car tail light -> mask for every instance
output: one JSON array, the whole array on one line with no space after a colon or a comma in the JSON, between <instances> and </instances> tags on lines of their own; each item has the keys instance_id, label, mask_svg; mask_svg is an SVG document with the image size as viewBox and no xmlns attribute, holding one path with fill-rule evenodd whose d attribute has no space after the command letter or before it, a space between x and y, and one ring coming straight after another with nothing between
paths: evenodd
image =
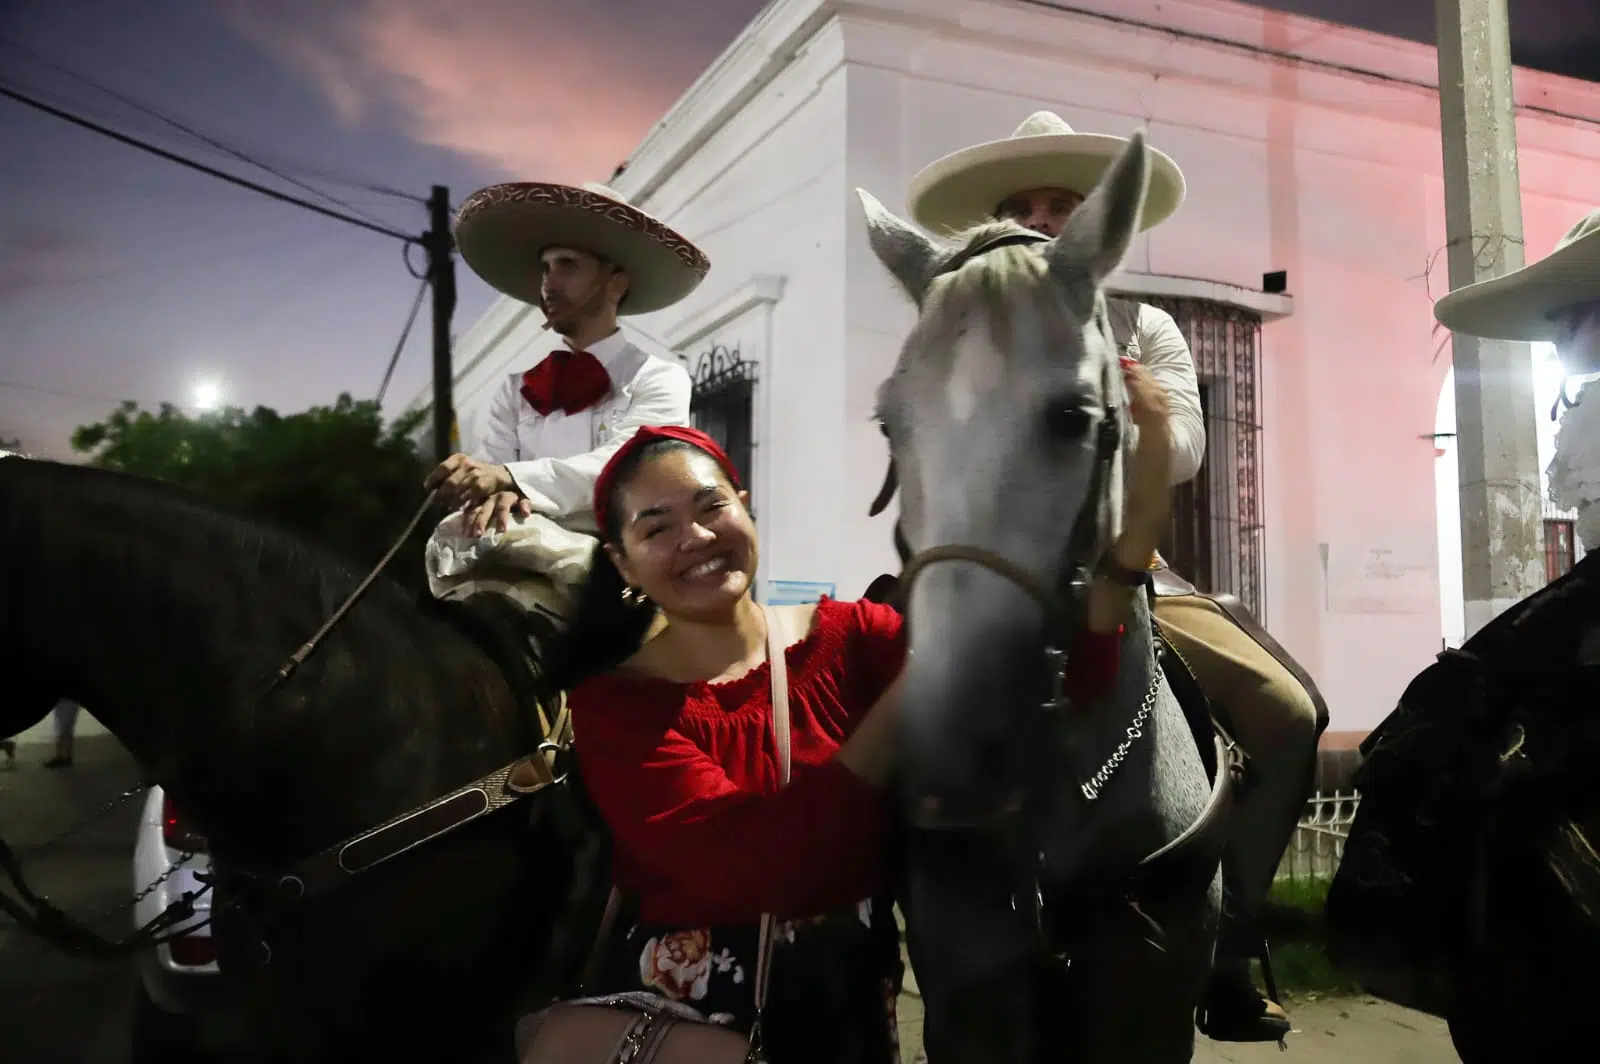
<instances>
[{"instance_id":1,"label":"car tail light","mask_svg":"<svg viewBox=\"0 0 1600 1064\"><path fill-rule=\"evenodd\" d=\"M203 967L216 962L216 947L214 939L209 934L189 934L170 940L167 944L174 964L181 967Z\"/></svg>"},{"instance_id":2,"label":"car tail light","mask_svg":"<svg viewBox=\"0 0 1600 1064\"><path fill-rule=\"evenodd\" d=\"M203 853L207 851L207 840L183 818L170 798L164 796L162 810L162 822L163 840L168 847L183 852Z\"/></svg>"}]
</instances>

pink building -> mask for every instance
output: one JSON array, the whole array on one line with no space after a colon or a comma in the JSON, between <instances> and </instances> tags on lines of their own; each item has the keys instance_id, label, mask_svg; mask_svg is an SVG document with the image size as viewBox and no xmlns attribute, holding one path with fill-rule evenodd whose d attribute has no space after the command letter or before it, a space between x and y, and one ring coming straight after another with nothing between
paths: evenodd
<instances>
[{"instance_id":1,"label":"pink building","mask_svg":"<svg viewBox=\"0 0 1600 1064\"><path fill-rule=\"evenodd\" d=\"M1435 53L1421 45L1220 0L774 0L662 119L611 184L707 247L714 270L691 301L636 323L678 351L700 378L696 413L748 456L768 580L859 594L876 574L894 566L889 517L866 517L887 455L869 413L913 314L869 250L852 188L862 186L899 211L910 176L931 159L972 143L1006 136L1027 113L1048 107L1082 131L1125 134L1140 126L1184 168L1190 194L1179 214L1138 241L1118 286L1168 308L1188 330L1205 391L1211 439L1205 470L1186 495L1171 554L1186 573L1249 600L1325 689L1336 733L1362 734L1379 721L1448 635L1448 597L1461 594L1457 555L1440 556L1439 505L1454 495L1435 492L1437 413L1450 359L1449 337L1435 328L1429 302L1447 289ZM1600 197L1600 85L1519 70L1518 119L1528 257L1538 257ZM457 400L468 440L492 380L541 351L537 312L503 301L459 343Z\"/></svg>"}]
</instances>

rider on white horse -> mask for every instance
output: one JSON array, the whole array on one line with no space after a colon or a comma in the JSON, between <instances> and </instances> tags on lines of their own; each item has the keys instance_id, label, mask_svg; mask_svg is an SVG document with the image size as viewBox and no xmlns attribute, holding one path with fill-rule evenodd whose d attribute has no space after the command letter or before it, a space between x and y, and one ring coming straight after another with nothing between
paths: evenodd
<instances>
[{"instance_id":1,"label":"rider on white horse","mask_svg":"<svg viewBox=\"0 0 1600 1064\"><path fill-rule=\"evenodd\" d=\"M1241 800L1225 875L1239 921L1225 930L1210 990L1203 1005L1203 1029L1214 1039L1233 1041L1279 1041L1290 1027L1284 1011L1255 990L1249 970L1251 915L1266 895L1282 854L1297 825L1311 783L1321 722L1314 697L1289 669L1206 596L1191 594L1159 594L1151 607L1164 636L1180 652L1208 697L1224 706L1236 738L1252 758L1254 784ZM1129 142L1122 137L1077 133L1053 112L1038 112L1026 119L1009 138L969 147L931 163L913 179L907 201L914 220L935 233L953 233L986 221L1005 218L1054 237ZM1119 315L1124 323L1117 341L1166 392L1171 409L1172 483L1184 483L1197 473L1205 454L1205 428L1192 355L1172 316L1149 305L1114 299L1108 305L1115 333ZM1151 148L1151 176L1140 227L1147 230L1169 217L1183 201L1185 185L1179 167L1166 155ZM1151 568L1165 568L1157 557Z\"/></svg>"}]
</instances>

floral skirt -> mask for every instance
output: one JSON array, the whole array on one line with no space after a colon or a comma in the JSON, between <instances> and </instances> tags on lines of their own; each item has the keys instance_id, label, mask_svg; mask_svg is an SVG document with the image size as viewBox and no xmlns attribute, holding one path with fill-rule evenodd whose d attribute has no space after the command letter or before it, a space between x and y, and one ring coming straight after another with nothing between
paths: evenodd
<instances>
[{"instance_id":1,"label":"floral skirt","mask_svg":"<svg viewBox=\"0 0 1600 1064\"><path fill-rule=\"evenodd\" d=\"M873 899L808 920L779 923L767 1003L762 1019L761 1047L770 1064L829 1061L833 1064L899 1064L895 1003L902 975L898 935L890 899ZM644 990L691 1007L710 1021L747 1033L755 1021L754 987L760 927L744 925L683 929L635 923L609 944L600 992L615 993Z\"/></svg>"}]
</instances>

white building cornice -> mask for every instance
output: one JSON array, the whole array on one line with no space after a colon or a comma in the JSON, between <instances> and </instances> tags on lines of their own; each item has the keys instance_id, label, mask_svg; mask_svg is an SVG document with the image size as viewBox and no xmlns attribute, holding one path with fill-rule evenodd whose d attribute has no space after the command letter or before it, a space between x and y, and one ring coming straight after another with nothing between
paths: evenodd
<instances>
[{"instance_id":1,"label":"white building cornice","mask_svg":"<svg viewBox=\"0 0 1600 1064\"><path fill-rule=\"evenodd\" d=\"M1292 295L1268 293L1221 282L1195 278L1144 273L1120 272L1108 279L1105 287L1109 293L1131 297L1159 297L1201 300L1247 310L1260 316L1264 324L1288 317L1293 314L1294 300Z\"/></svg>"},{"instance_id":2,"label":"white building cornice","mask_svg":"<svg viewBox=\"0 0 1600 1064\"><path fill-rule=\"evenodd\" d=\"M633 201L646 205L653 193L804 51L807 43L832 18L906 26L933 42L982 44L1025 55L1108 63L1166 78L1230 82L1241 92L1270 97L1271 79L1216 64L1219 54L1254 55L1272 64L1298 67L1303 73L1297 103L1340 108L1352 78L1368 84L1358 109L1382 109L1374 94L1395 100L1437 96L1436 50L1418 43L1226 0L772 0L654 126L611 183ZM1516 71L1516 97L1520 113L1553 123L1600 124L1600 85L1519 67ZM1437 103L1406 109L1414 123L1437 125ZM1529 127L1529 148L1550 138ZM909 58L906 67L926 76L935 73ZM1312 81L1328 83L1312 93Z\"/></svg>"},{"instance_id":3,"label":"white building cornice","mask_svg":"<svg viewBox=\"0 0 1600 1064\"><path fill-rule=\"evenodd\" d=\"M782 297L786 281L785 277L772 275L754 275L741 285L692 314L677 321L666 333L665 339L670 348L679 349L696 343L758 306L776 304Z\"/></svg>"}]
</instances>

